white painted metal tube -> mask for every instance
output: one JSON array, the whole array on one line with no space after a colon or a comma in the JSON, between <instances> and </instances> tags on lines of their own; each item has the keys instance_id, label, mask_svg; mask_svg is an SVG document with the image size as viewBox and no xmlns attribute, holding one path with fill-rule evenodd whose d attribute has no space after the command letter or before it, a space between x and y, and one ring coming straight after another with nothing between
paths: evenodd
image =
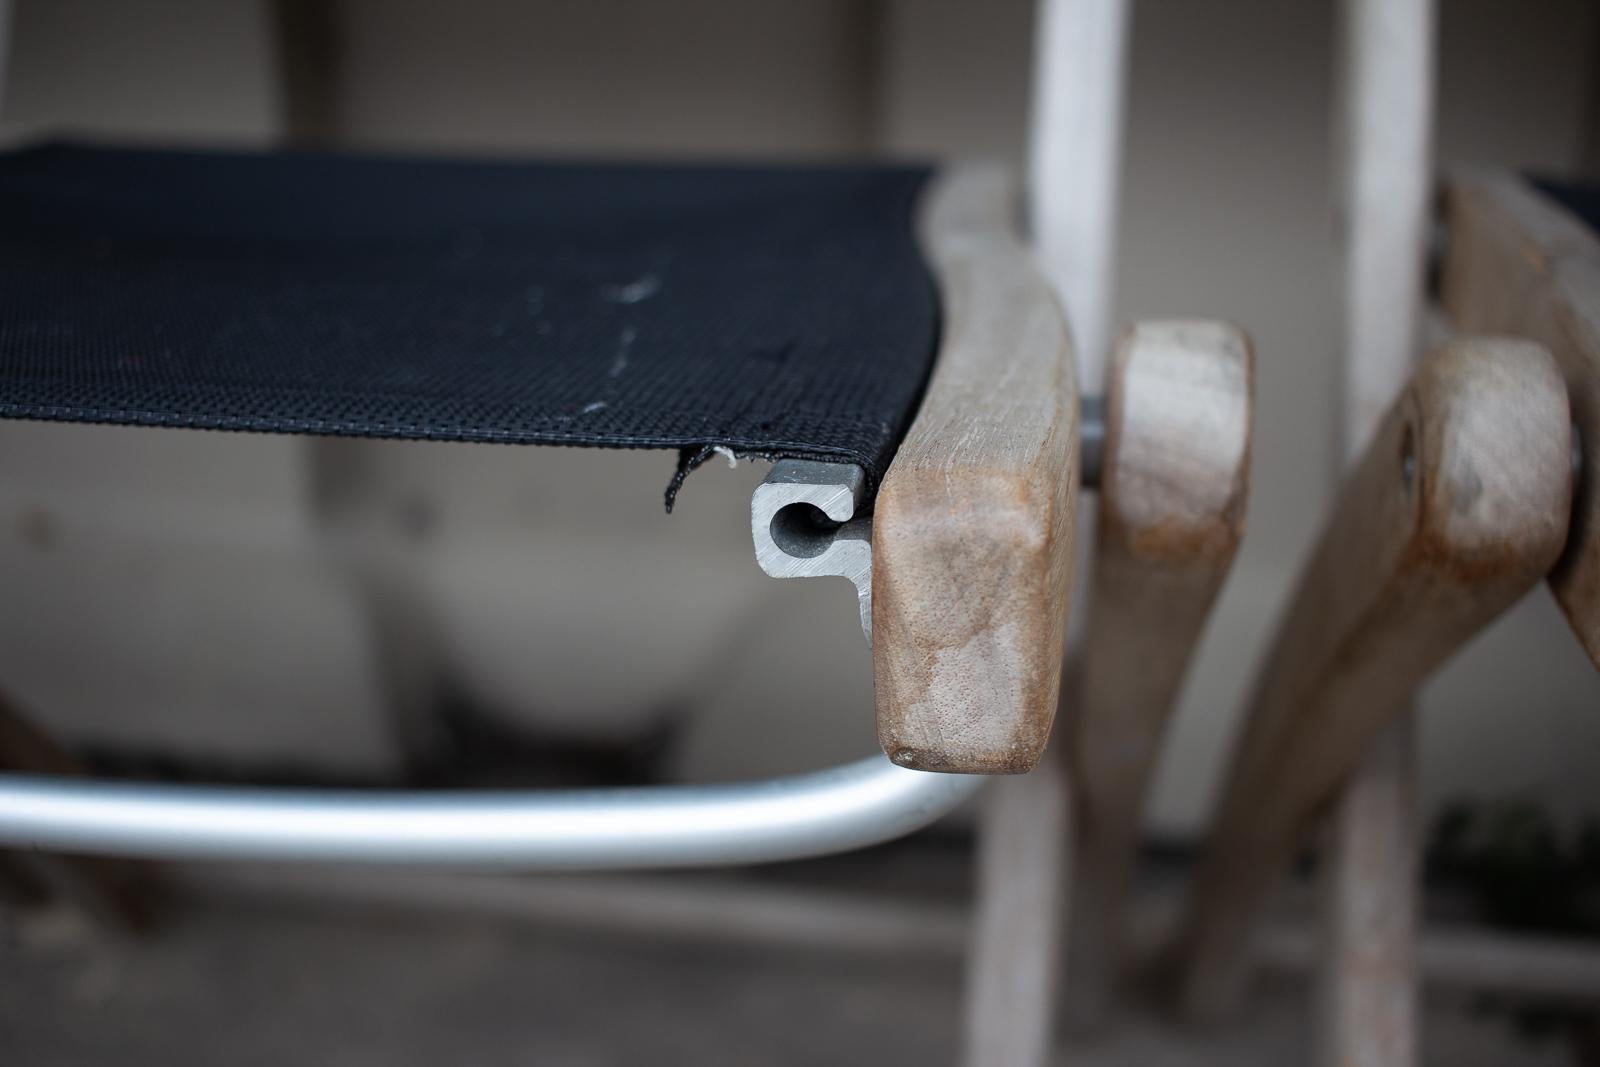
<instances>
[{"instance_id":1,"label":"white painted metal tube","mask_svg":"<svg viewBox=\"0 0 1600 1067\"><path fill-rule=\"evenodd\" d=\"M159 859L216 859L400 864L540 870L615 870L749 864L816 856L871 845L905 835L938 819L980 789L986 778L908 771L879 756L818 772L748 783L551 792L379 792L125 783L0 773L0 846Z\"/></svg>"}]
</instances>

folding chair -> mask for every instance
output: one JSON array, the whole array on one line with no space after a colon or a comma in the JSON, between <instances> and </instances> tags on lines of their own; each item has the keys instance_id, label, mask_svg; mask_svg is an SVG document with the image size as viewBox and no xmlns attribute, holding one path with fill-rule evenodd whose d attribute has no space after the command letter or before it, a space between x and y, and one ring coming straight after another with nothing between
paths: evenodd
<instances>
[{"instance_id":1,"label":"folding chair","mask_svg":"<svg viewBox=\"0 0 1600 1067\"><path fill-rule=\"evenodd\" d=\"M750 508L757 563L774 577L843 576L855 584L873 655L880 755L819 773L747 784L527 794L382 793L117 783L68 777L13 745L0 781L0 843L92 855L437 864L538 870L643 868L775 861L873 844L924 826L975 794L988 775L1009 775L981 815L980 898L969 1000L968 1059L987 1064L1038 1062L1047 1053L1071 806L1063 763L1083 768L1087 863L1124 870L1137 803L1106 759L1143 781L1158 728L1240 535L1249 441L1250 349L1237 329L1207 322L1140 323L1104 374L1127 10L1120 0L1043 3L1028 210L1039 259L1017 236L1011 180L987 166L653 167L468 163L310 155L187 153L50 145L6 153L0 172L0 417L132 425L495 443L680 450L668 501L697 465L719 452L774 461ZM1060 695L1072 575L1077 555L1094 559L1095 614L1084 656L1084 711L1057 758L1043 758ZM1105 472L1097 557L1077 548L1079 489ZM1080 408L1079 371L1106 395Z\"/></svg>"},{"instance_id":2,"label":"folding chair","mask_svg":"<svg viewBox=\"0 0 1600 1067\"><path fill-rule=\"evenodd\" d=\"M3 164L8 243L4 414L11 417L473 441L681 448L680 478L717 448L780 460L754 505L759 550L821 565L847 553L863 525L846 523L876 489L876 628L895 636L877 643L886 748L902 767L1021 771L1037 758L1054 704L1076 482L1076 398L1061 319L1020 244L1009 234L1005 178L979 170L518 166L306 156L237 156L47 147L12 153ZM96 786L121 828L89 825L88 798L42 782L14 782L5 806L15 839L165 855L289 855L551 866L648 866L781 858L890 837L939 816L981 780L911 773L877 759L783 787L531 799L334 798L231 796ZM921 644L982 650L1011 669L1002 681L962 693L968 674L889 653ZM986 741L947 745L938 730L957 702L968 716L1001 723ZM997 596L963 610L957 634L947 613L974 580Z\"/></svg>"}]
</instances>

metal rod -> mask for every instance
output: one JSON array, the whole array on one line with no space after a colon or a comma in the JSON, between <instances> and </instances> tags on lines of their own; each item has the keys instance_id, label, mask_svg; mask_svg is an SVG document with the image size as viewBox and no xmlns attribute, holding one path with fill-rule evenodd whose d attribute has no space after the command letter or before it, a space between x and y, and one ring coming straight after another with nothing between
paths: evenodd
<instances>
[{"instance_id":1,"label":"metal rod","mask_svg":"<svg viewBox=\"0 0 1600 1067\"><path fill-rule=\"evenodd\" d=\"M163 859L218 859L436 865L537 870L616 870L762 863L828 854L887 841L928 825L974 794L986 778L921 772L899 768L880 755L828 770L749 783L552 792L376 792L122 783L0 773L0 846Z\"/></svg>"},{"instance_id":2,"label":"metal rod","mask_svg":"<svg viewBox=\"0 0 1600 1067\"><path fill-rule=\"evenodd\" d=\"M1105 424L1105 397L1100 394L1081 396L1080 401L1079 434L1080 438L1080 482L1083 488L1098 490L1101 486L1104 458L1106 429Z\"/></svg>"}]
</instances>

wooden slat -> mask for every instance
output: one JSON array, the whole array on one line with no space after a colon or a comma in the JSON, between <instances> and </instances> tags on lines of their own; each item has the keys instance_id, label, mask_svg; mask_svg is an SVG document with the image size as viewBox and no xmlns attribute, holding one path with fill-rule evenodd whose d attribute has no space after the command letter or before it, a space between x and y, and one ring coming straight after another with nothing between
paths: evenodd
<instances>
[{"instance_id":1,"label":"wooden slat","mask_svg":"<svg viewBox=\"0 0 1600 1067\"><path fill-rule=\"evenodd\" d=\"M1457 330L1517 334L1549 347L1565 377L1582 449L1582 467L1570 545L1550 579L1550 586L1590 659L1600 667L1600 239L1583 222L1511 175L1476 175L1453 181L1449 199L1449 235L1442 288L1443 302Z\"/></svg>"},{"instance_id":2,"label":"wooden slat","mask_svg":"<svg viewBox=\"0 0 1600 1067\"><path fill-rule=\"evenodd\" d=\"M1078 812L1078 838L1069 944L1069 1008L1081 1023L1102 1015L1121 963L1124 905L1139 841L1146 793L1167 720L1211 609L1243 534L1248 485L1253 361L1248 339L1234 327L1200 320L1140 323L1122 337L1107 381L1105 438L1089 619L1075 699L1066 703L1065 719Z\"/></svg>"},{"instance_id":3,"label":"wooden slat","mask_svg":"<svg viewBox=\"0 0 1600 1067\"><path fill-rule=\"evenodd\" d=\"M1116 235L1132 0L1039 0L1035 9L1035 43L1028 153L1028 215L1039 260L1067 313L1078 354L1079 382L1086 392L1101 393L1115 327Z\"/></svg>"},{"instance_id":4,"label":"wooden slat","mask_svg":"<svg viewBox=\"0 0 1600 1067\"><path fill-rule=\"evenodd\" d=\"M1076 376L1092 390L1100 389L1113 310L1115 239L1130 0L1040 0L1035 9L1035 46L1029 140L1028 217L1037 256L1068 316L1078 343ZM980 821L977 917L966 994L965 1063L977 1067L1038 1067L1049 1060L1062 948L1061 928L1072 860L1072 813L1063 746L1058 744L1033 774L992 784ZM1057 520L1054 537L1073 536L1092 516L1071 513ZM1062 546L1064 567L1072 567L1089 546L1080 542ZM1054 607L1063 631L1050 637L1059 648L1071 600ZM1059 683L1043 710L1050 717L1060 696Z\"/></svg>"},{"instance_id":5,"label":"wooden slat","mask_svg":"<svg viewBox=\"0 0 1600 1067\"><path fill-rule=\"evenodd\" d=\"M1410 375L1420 346L1426 225L1431 182L1436 0L1344 0L1341 4L1340 140L1345 305L1339 438L1341 461L1353 464ZM1323 1067L1408 1067L1415 1062L1417 1041L1414 947L1418 888L1414 804L1416 709L1409 702L1368 746L1332 807L1319 871L1323 914L1315 1035L1316 1062Z\"/></svg>"},{"instance_id":6,"label":"wooden slat","mask_svg":"<svg viewBox=\"0 0 1600 1067\"><path fill-rule=\"evenodd\" d=\"M1378 733L1340 793L1321 859L1323 915L1315 958L1318 971L1317 1050L1319 1067L1385 1067L1415 1063L1418 1044L1416 948L1418 856L1415 811L1416 711L1410 704Z\"/></svg>"},{"instance_id":7,"label":"wooden slat","mask_svg":"<svg viewBox=\"0 0 1600 1067\"><path fill-rule=\"evenodd\" d=\"M1056 704L1072 563L1077 483L1077 398L1071 351L1061 314L1043 278L1013 231L1014 205L1010 182L1001 169L971 168L948 172L931 192L920 232L942 294L942 342L928 391L876 497L873 525L873 651L879 743L894 762L918 770L1019 774L1034 767L1047 741Z\"/></svg>"},{"instance_id":8,"label":"wooden slat","mask_svg":"<svg viewBox=\"0 0 1600 1067\"><path fill-rule=\"evenodd\" d=\"M1246 974L1246 948L1255 916L1314 818L1329 803L1381 728L1403 709L1418 685L1459 647L1536 583L1555 561L1565 540L1571 495L1570 436L1565 389L1554 361L1542 347L1517 340L1460 338L1428 358L1388 414L1342 491L1279 629L1247 714L1206 850L1184 936L1181 999L1191 1017L1211 1017L1237 1003Z\"/></svg>"},{"instance_id":9,"label":"wooden slat","mask_svg":"<svg viewBox=\"0 0 1600 1067\"><path fill-rule=\"evenodd\" d=\"M967 1067L1040 1067L1049 1062L1060 970L1062 921L1074 881L1071 856L1072 812L1065 759L1054 745L1030 774L1002 780L985 793L979 816L975 902L964 994L963 1063Z\"/></svg>"}]
</instances>

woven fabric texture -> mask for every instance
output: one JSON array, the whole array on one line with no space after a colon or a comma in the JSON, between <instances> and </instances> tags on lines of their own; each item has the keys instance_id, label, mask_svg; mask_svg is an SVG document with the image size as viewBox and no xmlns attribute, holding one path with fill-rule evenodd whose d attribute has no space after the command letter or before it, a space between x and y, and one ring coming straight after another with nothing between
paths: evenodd
<instances>
[{"instance_id":1,"label":"woven fabric texture","mask_svg":"<svg viewBox=\"0 0 1600 1067\"><path fill-rule=\"evenodd\" d=\"M200 153L47 145L0 155L0 416L200 428L536 444L709 449L853 461L880 478L911 415L933 360L938 324L937 293L915 243L912 218L929 170L910 166L797 167L470 162L309 154Z\"/></svg>"}]
</instances>

